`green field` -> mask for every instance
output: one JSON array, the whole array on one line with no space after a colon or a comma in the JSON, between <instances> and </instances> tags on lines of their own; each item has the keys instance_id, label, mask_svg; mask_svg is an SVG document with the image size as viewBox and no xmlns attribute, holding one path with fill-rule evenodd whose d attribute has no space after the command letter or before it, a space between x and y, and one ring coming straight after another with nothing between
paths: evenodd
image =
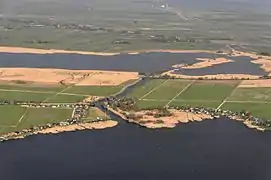
<instances>
[{"instance_id":1,"label":"green field","mask_svg":"<svg viewBox=\"0 0 271 180\"><path fill-rule=\"evenodd\" d=\"M198 81L194 83L190 86L190 87L179 96L178 95L177 99L188 100L203 100L207 101L210 100L214 100L221 101L230 95L232 91L236 86L238 82L232 81Z\"/></svg>"},{"instance_id":2,"label":"green field","mask_svg":"<svg viewBox=\"0 0 271 180\"><path fill-rule=\"evenodd\" d=\"M143 98L146 99L160 99L158 98L163 97L163 100L171 100L173 98L183 89L190 83L190 81L182 80L168 80L159 88L155 90L151 93Z\"/></svg>"},{"instance_id":3,"label":"green field","mask_svg":"<svg viewBox=\"0 0 271 180\"><path fill-rule=\"evenodd\" d=\"M147 80L147 82L143 85L139 86L139 87L134 89L131 94L129 94L130 97L139 98L143 97L144 96L152 90L166 81L167 80L159 79L155 79L153 80Z\"/></svg>"},{"instance_id":4,"label":"green field","mask_svg":"<svg viewBox=\"0 0 271 180\"><path fill-rule=\"evenodd\" d=\"M28 101L43 102L43 101L47 102L60 103L70 103L79 102L83 100L89 96L108 96L116 93L120 91L126 83L130 83L133 81L129 81L122 84L118 86L75 86L68 88L62 85L48 86L40 86L28 84L0 84L0 100L7 100Z\"/></svg>"},{"instance_id":5,"label":"green field","mask_svg":"<svg viewBox=\"0 0 271 180\"><path fill-rule=\"evenodd\" d=\"M128 96L133 97L138 99L137 104L139 108L162 107L166 105L183 106L194 106L211 107L215 108L219 106L231 93L239 83L239 81L205 81L177 80L179 79L172 80L154 79L146 82L146 84L141 85L135 88Z\"/></svg>"},{"instance_id":6,"label":"green field","mask_svg":"<svg viewBox=\"0 0 271 180\"><path fill-rule=\"evenodd\" d=\"M173 106L201 107L210 108L218 108L221 104L221 108L235 111L239 111L246 110L252 113L252 115L258 116L266 119L271 117L270 109L271 105L271 88L236 88L240 81L230 81L222 80L224 81L212 80L198 80L194 82L190 81L170 80L155 79L153 80L149 80L146 84L136 87L129 96L136 98L137 105L140 109L165 107L166 105ZM265 103L270 101L270 104ZM224 100L226 102L223 104Z\"/></svg>"},{"instance_id":7,"label":"green field","mask_svg":"<svg viewBox=\"0 0 271 180\"><path fill-rule=\"evenodd\" d=\"M222 109L229 110L231 110L235 112L248 112L257 117L259 117L265 119L271 119L271 104L257 103L235 103L227 102L229 103L225 103L222 107Z\"/></svg>"},{"instance_id":8,"label":"green field","mask_svg":"<svg viewBox=\"0 0 271 180\"><path fill-rule=\"evenodd\" d=\"M39 125L43 125L49 123L64 121L69 118L71 117L73 109L68 109L46 108L24 108L17 106L0 106L1 119L0 120L0 134L6 133L8 132L17 131L34 126ZM19 122L20 120L21 118L21 122Z\"/></svg>"},{"instance_id":9,"label":"green field","mask_svg":"<svg viewBox=\"0 0 271 180\"><path fill-rule=\"evenodd\" d=\"M49 97L46 99L44 99L44 102L51 103L74 103L83 101L86 97L87 99L87 96L79 95L69 95L57 94L59 95L54 95Z\"/></svg>"},{"instance_id":10,"label":"green field","mask_svg":"<svg viewBox=\"0 0 271 180\"><path fill-rule=\"evenodd\" d=\"M239 88L230 96L229 100L238 101L238 100L241 101L269 101L270 103L271 99L271 88Z\"/></svg>"},{"instance_id":11,"label":"green field","mask_svg":"<svg viewBox=\"0 0 271 180\"><path fill-rule=\"evenodd\" d=\"M198 107L213 108L217 108L221 102L216 102L204 101L206 102L202 101L203 102L198 101L194 102L195 101L173 101L170 105L174 107L174 106L178 107L182 106L187 107Z\"/></svg>"},{"instance_id":12,"label":"green field","mask_svg":"<svg viewBox=\"0 0 271 180\"><path fill-rule=\"evenodd\" d=\"M139 108L141 109L156 108L161 108L165 106L167 102L168 101L154 101L142 100L138 100L140 101L136 101L138 102L136 103Z\"/></svg>"},{"instance_id":13,"label":"green field","mask_svg":"<svg viewBox=\"0 0 271 180\"><path fill-rule=\"evenodd\" d=\"M4 106L0 106L0 112L1 116L0 121L0 127L13 126L15 126L18 122L20 118L24 113L26 108L24 108L19 106L15 106L9 105L11 106L6 105Z\"/></svg>"},{"instance_id":14,"label":"green field","mask_svg":"<svg viewBox=\"0 0 271 180\"><path fill-rule=\"evenodd\" d=\"M47 85L41 86L43 85L37 86L39 85L23 84L5 84L1 83L0 86L0 91L3 90L14 90L29 91L33 91L46 92L51 93L58 92L66 88L66 86L62 85Z\"/></svg>"},{"instance_id":15,"label":"green field","mask_svg":"<svg viewBox=\"0 0 271 180\"><path fill-rule=\"evenodd\" d=\"M8 101L12 104L16 101L30 101L48 103L72 103L81 102L85 99L90 96L108 96L118 92L126 85L133 82L129 81L117 86L74 86L70 88L61 85L49 86L42 85L40 86L29 84L0 84L0 101ZM18 105L1 105L0 108L0 112L1 116L0 121L0 134L17 131L39 125L56 122L63 121L71 117L73 109L45 108L24 108ZM104 119L107 118L104 114L96 109L90 109L88 117L84 120L93 120L99 117Z\"/></svg>"},{"instance_id":16,"label":"green field","mask_svg":"<svg viewBox=\"0 0 271 180\"><path fill-rule=\"evenodd\" d=\"M39 125L43 125L47 123L59 122L64 121L69 118L71 117L73 109L66 109L48 108L28 108L27 112L21 123L20 123L18 127L19 129L30 128L28 127Z\"/></svg>"},{"instance_id":17,"label":"green field","mask_svg":"<svg viewBox=\"0 0 271 180\"><path fill-rule=\"evenodd\" d=\"M66 93L82 94L84 95L101 96L108 96L116 93L120 91L122 87L123 86L73 86L73 87L63 92Z\"/></svg>"},{"instance_id":18,"label":"green field","mask_svg":"<svg viewBox=\"0 0 271 180\"><path fill-rule=\"evenodd\" d=\"M33 101L40 102L49 97L53 95L52 93L44 93L28 92L22 92L6 91L0 91L0 99L3 100L9 100L26 101Z\"/></svg>"}]
</instances>

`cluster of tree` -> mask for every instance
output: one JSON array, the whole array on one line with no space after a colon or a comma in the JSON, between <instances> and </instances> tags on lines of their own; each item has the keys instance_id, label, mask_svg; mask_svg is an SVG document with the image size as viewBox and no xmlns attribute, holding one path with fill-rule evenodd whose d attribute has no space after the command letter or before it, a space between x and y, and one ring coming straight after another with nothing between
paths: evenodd
<instances>
[{"instance_id":1,"label":"cluster of tree","mask_svg":"<svg viewBox=\"0 0 271 180\"><path fill-rule=\"evenodd\" d=\"M168 109L164 108L159 108L157 113L154 114L154 117L157 118L164 117L168 117L172 116L172 114Z\"/></svg>"},{"instance_id":2,"label":"cluster of tree","mask_svg":"<svg viewBox=\"0 0 271 180\"><path fill-rule=\"evenodd\" d=\"M137 120L141 120L139 119L143 118L143 116L138 114L130 113L129 113L125 115L127 119Z\"/></svg>"},{"instance_id":3,"label":"cluster of tree","mask_svg":"<svg viewBox=\"0 0 271 180\"><path fill-rule=\"evenodd\" d=\"M118 108L124 111L132 111L132 110L134 111L138 109L136 105L136 103L134 99L132 98L127 97L123 97L121 98L116 100L112 102L111 106L114 107Z\"/></svg>"}]
</instances>

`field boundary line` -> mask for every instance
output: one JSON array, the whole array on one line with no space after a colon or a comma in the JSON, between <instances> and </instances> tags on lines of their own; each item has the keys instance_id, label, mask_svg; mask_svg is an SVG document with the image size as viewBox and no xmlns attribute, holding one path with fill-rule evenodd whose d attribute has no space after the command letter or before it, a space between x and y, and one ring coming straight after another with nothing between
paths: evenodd
<instances>
[{"instance_id":1,"label":"field boundary line","mask_svg":"<svg viewBox=\"0 0 271 180\"><path fill-rule=\"evenodd\" d=\"M176 100L173 101L177 102L222 102L220 101L212 100L208 101L210 100L189 100L183 99L180 99ZM142 101L154 101L163 102L167 102L170 100L162 99L142 99Z\"/></svg>"},{"instance_id":2,"label":"field boundary line","mask_svg":"<svg viewBox=\"0 0 271 180\"><path fill-rule=\"evenodd\" d=\"M217 110L218 110L226 103L229 98L238 88L242 81L238 83L232 91L222 102L216 109Z\"/></svg>"},{"instance_id":3,"label":"field boundary line","mask_svg":"<svg viewBox=\"0 0 271 180\"><path fill-rule=\"evenodd\" d=\"M232 103L249 103L262 104L271 104L271 102L269 101L228 101L228 100L225 102Z\"/></svg>"},{"instance_id":4,"label":"field boundary line","mask_svg":"<svg viewBox=\"0 0 271 180\"><path fill-rule=\"evenodd\" d=\"M155 87L144 95L140 98L138 99L141 100L145 97L149 95L153 92L159 88L171 79L168 79L166 80L160 84Z\"/></svg>"},{"instance_id":5,"label":"field boundary line","mask_svg":"<svg viewBox=\"0 0 271 180\"><path fill-rule=\"evenodd\" d=\"M238 101L228 101L228 100L225 102L232 103L248 103L263 104L271 104L271 101L240 101L242 100ZM214 100L191 100L181 99L177 99L179 100L175 100L173 101L180 102L204 102L202 103L207 102L220 102L222 101ZM140 101L150 101L165 102L170 101L166 99L143 99Z\"/></svg>"},{"instance_id":6,"label":"field boundary line","mask_svg":"<svg viewBox=\"0 0 271 180\"><path fill-rule=\"evenodd\" d=\"M74 96L88 97L92 95L81 94L67 93L60 93L60 95Z\"/></svg>"},{"instance_id":7,"label":"field boundary line","mask_svg":"<svg viewBox=\"0 0 271 180\"><path fill-rule=\"evenodd\" d=\"M22 90L8 89L0 89L0 92L16 92L29 93L33 93L48 94L53 94L56 92L48 91L36 91L26 90Z\"/></svg>"},{"instance_id":8,"label":"field boundary line","mask_svg":"<svg viewBox=\"0 0 271 180\"><path fill-rule=\"evenodd\" d=\"M21 116L16 125L17 128L18 126L24 118L28 111L28 108L26 108L23 115Z\"/></svg>"},{"instance_id":9,"label":"field boundary line","mask_svg":"<svg viewBox=\"0 0 271 180\"><path fill-rule=\"evenodd\" d=\"M45 94L53 94L58 92L46 91L36 91L22 90L18 90L4 89L0 89L0 92L15 92L30 93ZM61 92L63 93L59 93L63 95L78 96L84 96L86 97L90 95L83 94L71 93L67 93Z\"/></svg>"},{"instance_id":10,"label":"field boundary line","mask_svg":"<svg viewBox=\"0 0 271 180\"><path fill-rule=\"evenodd\" d=\"M17 126L15 125L0 125L0 128L15 128Z\"/></svg>"},{"instance_id":11,"label":"field boundary line","mask_svg":"<svg viewBox=\"0 0 271 180\"><path fill-rule=\"evenodd\" d=\"M171 102L172 102L179 96L189 88L196 80L194 80L188 84L176 95L164 106L169 106Z\"/></svg>"}]
</instances>

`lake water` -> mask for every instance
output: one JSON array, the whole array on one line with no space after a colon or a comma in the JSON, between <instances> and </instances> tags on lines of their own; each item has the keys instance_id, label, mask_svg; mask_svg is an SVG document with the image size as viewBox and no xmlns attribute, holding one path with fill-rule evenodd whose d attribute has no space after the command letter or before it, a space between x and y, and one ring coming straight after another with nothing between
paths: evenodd
<instances>
[{"instance_id":1,"label":"lake water","mask_svg":"<svg viewBox=\"0 0 271 180\"><path fill-rule=\"evenodd\" d=\"M200 61L195 58L203 58L228 57L223 55L218 55L207 53L144 53L136 55L123 54L112 56L97 56L89 55L67 54L48 54L44 55L24 54L0 53L0 67L19 67L42 68L55 68L68 69L83 70L87 69L94 70L109 70L124 71L147 72L159 72L173 69L171 65L180 64L192 64ZM267 75L267 73L259 67L261 66L250 62L253 59L246 57L229 57L231 59L236 60L232 63L222 64L207 68L197 69L188 69L175 72L187 75L201 75L222 73L241 74L263 75Z\"/></svg>"},{"instance_id":2,"label":"lake water","mask_svg":"<svg viewBox=\"0 0 271 180\"><path fill-rule=\"evenodd\" d=\"M65 133L57 135L52 135L34 136L21 140L8 142L0 144L0 152L1 156L0 165L0 180L29 180L33 179L46 180L76 180L88 180L92 179L111 180L136 180L140 179L161 180L167 179L204 180L271 180L271 133L262 133L247 128L242 124L232 120L221 119L215 121L213 120L196 123L182 124L173 129L152 130L139 127L136 125L123 122L117 127L104 130L99 130Z\"/></svg>"}]
</instances>

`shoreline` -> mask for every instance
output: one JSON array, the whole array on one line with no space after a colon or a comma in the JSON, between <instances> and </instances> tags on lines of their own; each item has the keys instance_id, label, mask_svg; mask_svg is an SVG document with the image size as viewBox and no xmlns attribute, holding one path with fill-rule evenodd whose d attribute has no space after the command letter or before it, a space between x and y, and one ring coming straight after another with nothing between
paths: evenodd
<instances>
[{"instance_id":1,"label":"shoreline","mask_svg":"<svg viewBox=\"0 0 271 180\"><path fill-rule=\"evenodd\" d=\"M200 62L195 63L191 65L186 65L179 67L182 69L199 69L203 68L210 67L221 64L230 63L230 62L234 62L234 61L229 59L223 58L217 58L213 59L207 58L195 58Z\"/></svg>"},{"instance_id":2,"label":"shoreline","mask_svg":"<svg viewBox=\"0 0 271 180\"><path fill-rule=\"evenodd\" d=\"M186 79L199 80L257 80L261 78L262 77L258 75L240 74L219 74L211 75L195 76L179 74L174 74L175 70L169 70L169 71L162 73L161 76L168 76L174 78Z\"/></svg>"},{"instance_id":3,"label":"shoreline","mask_svg":"<svg viewBox=\"0 0 271 180\"><path fill-rule=\"evenodd\" d=\"M8 140L12 140L21 139L25 138L29 136L41 134L57 134L65 132L72 132L86 130L100 130L114 127L118 125L118 123L117 121L109 120L105 120L107 121L90 122L73 124L64 126L56 126L36 131L31 134L27 133L23 134L19 134L19 135L15 132L11 132L0 136L0 140L2 139L6 141Z\"/></svg>"},{"instance_id":4,"label":"shoreline","mask_svg":"<svg viewBox=\"0 0 271 180\"><path fill-rule=\"evenodd\" d=\"M132 55L136 55L142 53L156 53L160 52L167 53L216 53L215 51L207 50L182 50L162 49L151 49L141 50L137 50L114 52L102 52L82 51L71 50L51 49L41 49L37 48L21 47L4 46L0 46L0 53L13 53L18 54L22 53L31 54L72 54L89 55L106 56L110 56L119 55L123 53Z\"/></svg>"},{"instance_id":5,"label":"shoreline","mask_svg":"<svg viewBox=\"0 0 271 180\"><path fill-rule=\"evenodd\" d=\"M138 115L137 112L132 112L133 114L142 116L137 120L132 119L126 116L129 114L125 111L118 109L115 110L111 107L107 107L108 110L117 115L127 122L129 123L133 123L145 128L153 129L170 128L174 128L178 125L184 124L192 122L200 122L206 120L213 120L217 119L221 117L225 117L231 120L239 121L248 128L257 130L263 132L267 131L267 128L259 125L255 125L251 119L245 115L240 114L229 111L217 110L210 110L202 108L173 109L173 108L168 109L172 114L171 116L165 117L156 118L151 115L147 115L149 112L153 113L157 110L141 110ZM140 112L144 112L141 115Z\"/></svg>"}]
</instances>

